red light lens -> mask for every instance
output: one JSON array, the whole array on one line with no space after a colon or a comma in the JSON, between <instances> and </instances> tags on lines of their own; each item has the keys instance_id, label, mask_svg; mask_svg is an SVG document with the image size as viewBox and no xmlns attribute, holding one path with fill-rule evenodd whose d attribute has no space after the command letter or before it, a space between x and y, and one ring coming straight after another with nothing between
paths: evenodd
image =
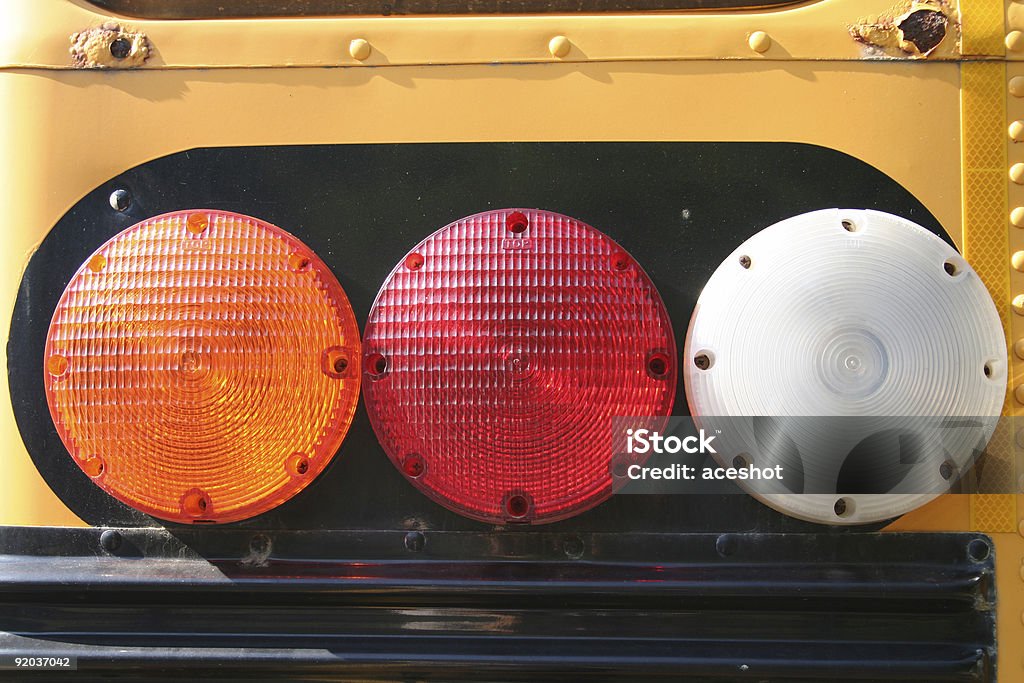
<instances>
[{"instance_id":1,"label":"red light lens","mask_svg":"<svg viewBox=\"0 0 1024 683\"><path fill-rule=\"evenodd\" d=\"M488 522L550 522L572 516L605 500L612 493L612 417L671 414L677 375L675 344L670 322L657 290L638 264L610 238L578 220L546 211L518 209L485 212L450 224L419 243L390 275L371 310L364 336L365 400L377 436L393 463L418 488L440 504L469 517Z\"/></svg>"},{"instance_id":2,"label":"red light lens","mask_svg":"<svg viewBox=\"0 0 1024 683\"><path fill-rule=\"evenodd\" d=\"M48 405L60 438L81 469L112 496L155 517L184 523L237 521L270 510L298 493L330 463L350 424L358 401L361 356L357 324L345 293L325 264L304 244L279 228L253 218L226 212L198 210L161 215L130 227L102 246L76 273L60 299L48 331L44 377Z\"/></svg>"}]
</instances>

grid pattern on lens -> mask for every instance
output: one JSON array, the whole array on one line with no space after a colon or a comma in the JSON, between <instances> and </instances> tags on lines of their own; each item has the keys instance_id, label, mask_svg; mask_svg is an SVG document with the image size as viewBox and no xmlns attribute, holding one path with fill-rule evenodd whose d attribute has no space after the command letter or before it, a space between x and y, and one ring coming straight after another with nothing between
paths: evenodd
<instances>
[{"instance_id":1,"label":"grid pattern on lens","mask_svg":"<svg viewBox=\"0 0 1024 683\"><path fill-rule=\"evenodd\" d=\"M57 431L75 462L103 489L126 504L157 517L178 522L225 522L248 518L277 506L305 487L330 462L350 424L359 397L359 330L347 299L335 277L311 250L290 234L256 219L226 212L198 210L163 215L136 224L104 244L75 274L59 301L48 332L43 373L48 403Z\"/></svg>"},{"instance_id":2,"label":"grid pattern on lens","mask_svg":"<svg viewBox=\"0 0 1024 683\"><path fill-rule=\"evenodd\" d=\"M370 313L364 337L364 389L368 410L377 435L392 461L416 486L442 505L476 519L498 523L510 521L547 522L570 516L602 502L612 491L611 417L670 414L674 396L677 370L674 336L660 295L638 264L611 239L580 221L543 210L496 210L462 219L440 230L416 246L389 276Z\"/></svg>"}]
</instances>

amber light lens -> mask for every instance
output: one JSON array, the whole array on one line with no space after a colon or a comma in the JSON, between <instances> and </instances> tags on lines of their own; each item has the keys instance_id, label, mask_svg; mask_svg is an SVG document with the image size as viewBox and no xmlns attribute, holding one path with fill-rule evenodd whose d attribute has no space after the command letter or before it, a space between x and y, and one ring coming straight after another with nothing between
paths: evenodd
<instances>
[{"instance_id":1,"label":"amber light lens","mask_svg":"<svg viewBox=\"0 0 1024 683\"><path fill-rule=\"evenodd\" d=\"M437 502L461 514L487 522L551 522L571 516L605 501L613 489L612 417L671 414L677 373L675 343L668 316L655 286L631 256L608 237L578 220L542 210L498 210L471 216L446 226L416 246L391 273L371 309L364 337L364 396L375 432L392 461L413 484Z\"/></svg>"},{"instance_id":2,"label":"amber light lens","mask_svg":"<svg viewBox=\"0 0 1024 683\"><path fill-rule=\"evenodd\" d=\"M194 209L146 219L112 238L91 256L70 281L57 306L46 339L44 377L48 406L60 437L77 464L99 486L124 503L158 518L185 523L238 521L270 510L297 494L328 466L349 428L358 401L361 357L357 324L346 295L326 265L301 241L273 225L235 213Z\"/></svg>"}]
</instances>

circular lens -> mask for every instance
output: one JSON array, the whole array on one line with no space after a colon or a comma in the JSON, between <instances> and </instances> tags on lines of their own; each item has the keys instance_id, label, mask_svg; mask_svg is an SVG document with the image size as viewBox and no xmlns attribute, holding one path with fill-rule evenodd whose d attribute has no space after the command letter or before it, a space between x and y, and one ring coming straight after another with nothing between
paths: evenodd
<instances>
[{"instance_id":1,"label":"circular lens","mask_svg":"<svg viewBox=\"0 0 1024 683\"><path fill-rule=\"evenodd\" d=\"M786 466L784 479L740 481L745 489L774 508L797 518L828 524L861 524L886 520L919 507L947 489L954 472L964 472L992 433L1006 394L1006 364L992 361L1006 357L1004 332L991 297L979 277L949 244L906 219L875 211L824 210L797 216L768 227L747 240L717 269L700 296L686 339L688 403L695 420L703 426L716 422L723 433L717 441L720 461L726 466L738 452L748 453L759 467ZM755 267L747 268L738 260L745 255Z\"/></svg>"},{"instance_id":2,"label":"circular lens","mask_svg":"<svg viewBox=\"0 0 1024 683\"><path fill-rule=\"evenodd\" d=\"M672 329L662 301L650 279L625 251L608 237L580 221L547 211L519 209L490 211L450 223L413 248L419 267L410 270L407 256L390 275L371 310L364 335L365 399L374 429L392 461L416 487L449 509L482 521L543 523L569 517L604 501L612 493L612 418L616 416L663 416L671 413L678 369Z\"/></svg>"},{"instance_id":3,"label":"circular lens","mask_svg":"<svg viewBox=\"0 0 1024 683\"><path fill-rule=\"evenodd\" d=\"M161 519L189 523L237 521L270 510L295 495L329 464L350 425L358 399L361 354L357 324L343 289L323 262L305 245L283 230L253 218L221 211L195 210L162 215L134 225L104 244L71 279L58 304L46 338L44 381L49 408L60 437L75 461L99 486L124 503Z\"/></svg>"}]
</instances>

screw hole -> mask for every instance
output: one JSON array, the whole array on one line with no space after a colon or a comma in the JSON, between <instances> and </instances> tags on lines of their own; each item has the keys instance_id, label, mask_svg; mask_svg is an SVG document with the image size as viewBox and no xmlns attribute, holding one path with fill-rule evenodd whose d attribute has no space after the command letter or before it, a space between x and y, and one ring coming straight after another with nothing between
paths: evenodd
<instances>
[{"instance_id":1,"label":"screw hole","mask_svg":"<svg viewBox=\"0 0 1024 683\"><path fill-rule=\"evenodd\" d=\"M736 456L735 456L732 462L734 468L739 469L747 468L751 464L751 460L749 454L742 453Z\"/></svg>"},{"instance_id":2,"label":"screw hole","mask_svg":"<svg viewBox=\"0 0 1024 683\"><path fill-rule=\"evenodd\" d=\"M382 377L387 372L389 365L386 357L379 353L368 355L366 363L367 372L375 379Z\"/></svg>"},{"instance_id":3,"label":"screw hole","mask_svg":"<svg viewBox=\"0 0 1024 683\"><path fill-rule=\"evenodd\" d=\"M739 257L739 263L744 269L748 269L752 266L752 261L750 257L745 255Z\"/></svg>"},{"instance_id":4,"label":"screw hole","mask_svg":"<svg viewBox=\"0 0 1024 683\"><path fill-rule=\"evenodd\" d=\"M617 478L624 478L627 476L629 464L626 455L620 454L613 459L611 472L613 476Z\"/></svg>"},{"instance_id":5,"label":"screw hole","mask_svg":"<svg viewBox=\"0 0 1024 683\"><path fill-rule=\"evenodd\" d=\"M956 470L955 464L951 461L947 460L940 465L939 470L940 474L944 480L951 480Z\"/></svg>"},{"instance_id":6,"label":"screw hole","mask_svg":"<svg viewBox=\"0 0 1024 683\"><path fill-rule=\"evenodd\" d=\"M338 379L344 378L347 374L350 364L349 357L345 349L338 347L330 347L323 352L321 361L323 372L329 376Z\"/></svg>"},{"instance_id":7,"label":"screw hole","mask_svg":"<svg viewBox=\"0 0 1024 683\"><path fill-rule=\"evenodd\" d=\"M49 374L55 377L63 376L68 371L69 365L69 361L65 356L58 354L53 354L47 361L47 370Z\"/></svg>"},{"instance_id":8,"label":"screw hole","mask_svg":"<svg viewBox=\"0 0 1024 683\"><path fill-rule=\"evenodd\" d=\"M405 264L406 268L412 271L419 270L424 265L425 259L421 254L414 252L408 255L405 260Z\"/></svg>"},{"instance_id":9,"label":"screw hole","mask_svg":"<svg viewBox=\"0 0 1024 683\"><path fill-rule=\"evenodd\" d=\"M95 254L90 259L88 263L88 267L90 271L97 273L103 270L107 264L107 260L105 256L101 254Z\"/></svg>"},{"instance_id":10,"label":"screw hole","mask_svg":"<svg viewBox=\"0 0 1024 683\"><path fill-rule=\"evenodd\" d=\"M841 223L844 229L849 232L856 232L858 229L857 225L851 220L847 219L843 219Z\"/></svg>"},{"instance_id":11,"label":"screw hole","mask_svg":"<svg viewBox=\"0 0 1024 683\"><path fill-rule=\"evenodd\" d=\"M407 476L414 479L420 477L425 471L425 463L423 458L417 454L410 454L405 457L402 463L402 470Z\"/></svg>"},{"instance_id":12,"label":"screw hole","mask_svg":"<svg viewBox=\"0 0 1024 683\"><path fill-rule=\"evenodd\" d=\"M209 224L208 218L202 214L191 214L186 221L186 227L189 232L195 235L199 235L206 230Z\"/></svg>"},{"instance_id":13,"label":"screw hole","mask_svg":"<svg viewBox=\"0 0 1024 683\"><path fill-rule=\"evenodd\" d=\"M206 513L210 506L208 496L202 491L198 489L193 489L184 495L181 502L182 510L188 515L194 517L199 517Z\"/></svg>"},{"instance_id":14,"label":"screw hole","mask_svg":"<svg viewBox=\"0 0 1024 683\"><path fill-rule=\"evenodd\" d=\"M699 369L703 371L709 370L714 364L714 355L707 351L702 351L694 356L693 361L695 366Z\"/></svg>"},{"instance_id":15,"label":"screw hole","mask_svg":"<svg viewBox=\"0 0 1024 683\"><path fill-rule=\"evenodd\" d=\"M105 466L103 460L96 456L92 456L85 459L82 463L82 469L90 478L98 478L105 472Z\"/></svg>"},{"instance_id":16,"label":"screw hole","mask_svg":"<svg viewBox=\"0 0 1024 683\"><path fill-rule=\"evenodd\" d=\"M669 359L666 354L659 352L655 352L650 354L647 360L647 365L648 373L655 379L665 379L669 372Z\"/></svg>"},{"instance_id":17,"label":"screw hole","mask_svg":"<svg viewBox=\"0 0 1024 683\"><path fill-rule=\"evenodd\" d=\"M614 270L619 271L625 271L629 266L629 257L622 252L617 252L611 256L611 265Z\"/></svg>"},{"instance_id":18,"label":"screw hole","mask_svg":"<svg viewBox=\"0 0 1024 683\"><path fill-rule=\"evenodd\" d=\"M849 517L853 514L855 507L853 500L849 498L840 498L834 502L834 512L836 516L843 518Z\"/></svg>"},{"instance_id":19,"label":"screw hole","mask_svg":"<svg viewBox=\"0 0 1024 683\"><path fill-rule=\"evenodd\" d=\"M507 229L514 233L519 234L525 232L529 224L527 217L522 212L511 212L506 219L506 225Z\"/></svg>"},{"instance_id":20,"label":"screw hole","mask_svg":"<svg viewBox=\"0 0 1024 683\"><path fill-rule=\"evenodd\" d=\"M309 258L299 253L292 253L289 258L289 267L296 272L304 272L310 270L311 262Z\"/></svg>"},{"instance_id":21,"label":"screw hole","mask_svg":"<svg viewBox=\"0 0 1024 683\"><path fill-rule=\"evenodd\" d=\"M296 452L289 457L286 463L286 471L293 476L304 476L310 471L310 464L308 459L304 453Z\"/></svg>"},{"instance_id":22,"label":"screw hole","mask_svg":"<svg viewBox=\"0 0 1024 683\"><path fill-rule=\"evenodd\" d=\"M948 260L943 263L943 268L947 275L954 277L960 273L961 269L958 263L952 260Z\"/></svg>"},{"instance_id":23,"label":"screw hole","mask_svg":"<svg viewBox=\"0 0 1024 683\"><path fill-rule=\"evenodd\" d=\"M529 503L526 497L520 494L516 494L508 497L506 504L506 509L509 516L517 519L526 516L529 509Z\"/></svg>"}]
</instances>

